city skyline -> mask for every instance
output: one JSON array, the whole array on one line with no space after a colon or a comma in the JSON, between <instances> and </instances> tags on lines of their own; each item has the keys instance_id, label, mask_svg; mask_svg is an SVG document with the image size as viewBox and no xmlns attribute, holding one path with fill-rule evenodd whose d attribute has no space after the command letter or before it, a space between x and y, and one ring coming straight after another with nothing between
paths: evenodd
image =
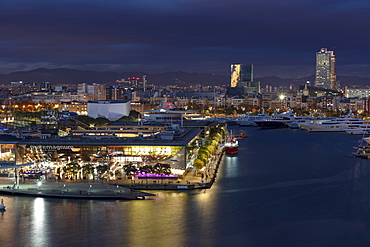
<instances>
[{"instance_id":1,"label":"city skyline","mask_svg":"<svg viewBox=\"0 0 370 247\"><path fill-rule=\"evenodd\" d=\"M143 71L149 73L159 73L173 71L200 72L229 75L228 65L236 63L254 64L255 77L276 76L283 78L300 78L315 74L315 52L323 47L333 50L338 58L337 65L337 74L370 78L369 43L370 36L365 32L367 24L370 20L368 14L370 3L366 1L333 1L323 4L318 1L300 1L299 3L287 1L244 1L238 0L226 1L176 1L162 0L154 2L148 0L107 2L78 0L74 1L52 2L41 0L26 1L16 0L0 4L4 14L0 17L2 25L0 73L10 73L16 71L25 71L40 68L65 68L115 72Z\"/></svg>"}]
</instances>

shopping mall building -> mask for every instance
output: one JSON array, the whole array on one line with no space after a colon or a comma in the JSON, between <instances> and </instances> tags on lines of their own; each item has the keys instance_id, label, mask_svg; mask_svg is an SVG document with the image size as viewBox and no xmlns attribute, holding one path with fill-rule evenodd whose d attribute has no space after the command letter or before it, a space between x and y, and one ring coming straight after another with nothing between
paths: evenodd
<instances>
[{"instance_id":1,"label":"shopping mall building","mask_svg":"<svg viewBox=\"0 0 370 247\"><path fill-rule=\"evenodd\" d=\"M169 164L173 170L185 171L187 167L194 158L196 147L200 145L204 136L204 128L174 128L170 129L167 127L132 127L114 126L91 130L81 130L71 131L66 137L54 137L43 139L38 136L28 135L0 134L0 166L9 165L10 162L15 166L32 163L36 165L47 167L53 167L73 162L77 162L82 165L85 164L107 164L109 167L131 163L137 166L148 165L153 165L157 163L162 163Z\"/></svg>"}]
</instances>

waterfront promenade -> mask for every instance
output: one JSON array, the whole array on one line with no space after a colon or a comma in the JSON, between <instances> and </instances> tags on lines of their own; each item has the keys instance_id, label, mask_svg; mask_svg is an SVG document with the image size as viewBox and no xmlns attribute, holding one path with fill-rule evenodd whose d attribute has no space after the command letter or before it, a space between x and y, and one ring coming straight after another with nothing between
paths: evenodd
<instances>
[{"instance_id":1,"label":"waterfront promenade","mask_svg":"<svg viewBox=\"0 0 370 247\"><path fill-rule=\"evenodd\" d=\"M184 190L203 189L207 189L211 188L216 179L219 167L224 155L224 151L219 151L216 155L212 156L209 163L204 169L203 171L198 172L194 169L187 172L183 178L175 180L171 179L150 179L130 180L126 178L121 180L117 180L117 184L124 187L131 188L137 190Z\"/></svg>"},{"instance_id":2,"label":"waterfront promenade","mask_svg":"<svg viewBox=\"0 0 370 247\"><path fill-rule=\"evenodd\" d=\"M155 194L144 192L141 190L181 190L208 189L212 186L216 179L219 166L223 158L224 152L220 151L210 159L209 163L201 173L191 169L183 178L175 179L129 179L125 177L121 179L113 180L76 180L64 179L60 180L50 179L25 179L17 185L15 183L15 178L0 178L0 194L16 195L21 196L44 197L67 198L90 199L143 199L147 197L155 196Z\"/></svg>"}]
</instances>

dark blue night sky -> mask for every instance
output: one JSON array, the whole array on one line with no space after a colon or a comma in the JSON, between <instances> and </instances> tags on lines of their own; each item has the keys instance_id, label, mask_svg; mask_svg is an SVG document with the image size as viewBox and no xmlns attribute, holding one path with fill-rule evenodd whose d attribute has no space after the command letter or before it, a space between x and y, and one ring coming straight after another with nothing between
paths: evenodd
<instances>
[{"instance_id":1,"label":"dark blue night sky","mask_svg":"<svg viewBox=\"0 0 370 247\"><path fill-rule=\"evenodd\" d=\"M41 68L69 68L105 71L139 71L151 73L173 71L200 72L220 74L229 74L229 64L234 63L250 63L255 65L255 76L303 77L315 73L315 52L324 47L335 51L337 58L337 74L370 77L370 0L227 0L111 0L107 1L89 0L65 0L61 1L39 0L13 0L0 2L1 13L0 18L0 73Z\"/></svg>"}]
</instances>

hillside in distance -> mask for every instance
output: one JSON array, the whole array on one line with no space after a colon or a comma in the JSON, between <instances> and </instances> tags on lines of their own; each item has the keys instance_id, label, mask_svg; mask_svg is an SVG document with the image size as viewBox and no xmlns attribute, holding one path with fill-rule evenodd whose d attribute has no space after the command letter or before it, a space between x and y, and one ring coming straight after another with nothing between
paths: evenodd
<instances>
[{"instance_id":1,"label":"hillside in distance","mask_svg":"<svg viewBox=\"0 0 370 247\"><path fill-rule=\"evenodd\" d=\"M141 82L143 74L145 75L149 84L153 84L158 86L175 85L183 86L199 84L203 86L215 86L213 85L226 86L230 84L230 75L223 75L199 73L180 72L153 73L153 74L142 72L114 72L110 71L106 72L101 72L85 70L65 69L66 68L56 69L48 69L40 68L35 70L14 72L7 74L0 74L0 84L8 85L13 81L22 81L26 82L41 81L47 81L54 85L58 85L65 84L74 85L85 82L88 83L99 83L114 84L116 80L125 79L132 77L139 77ZM296 86L305 84L308 79L312 84L315 78L314 75L308 77L302 78L283 79L275 76L267 77L255 78L255 81L260 81L263 88L265 85L278 86L283 86L287 87L292 84ZM363 87L370 85L370 78L364 78L353 76L338 76L337 78L340 83L341 87L351 85L356 85Z\"/></svg>"},{"instance_id":2,"label":"hillside in distance","mask_svg":"<svg viewBox=\"0 0 370 247\"><path fill-rule=\"evenodd\" d=\"M229 76L207 74L201 73L173 72L151 74L143 72L100 72L84 70L66 69L47 69L41 68L36 70L15 72L7 74L0 74L0 83L6 85L13 81L22 81L26 82L41 81L47 81L54 85L67 84L74 85L85 82L88 83L99 83L114 84L116 80L125 79L133 77L137 77L141 82L143 75L145 75L149 84L162 85L173 85L177 84L181 86L193 84L212 85L221 85L229 83Z\"/></svg>"}]
</instances>

